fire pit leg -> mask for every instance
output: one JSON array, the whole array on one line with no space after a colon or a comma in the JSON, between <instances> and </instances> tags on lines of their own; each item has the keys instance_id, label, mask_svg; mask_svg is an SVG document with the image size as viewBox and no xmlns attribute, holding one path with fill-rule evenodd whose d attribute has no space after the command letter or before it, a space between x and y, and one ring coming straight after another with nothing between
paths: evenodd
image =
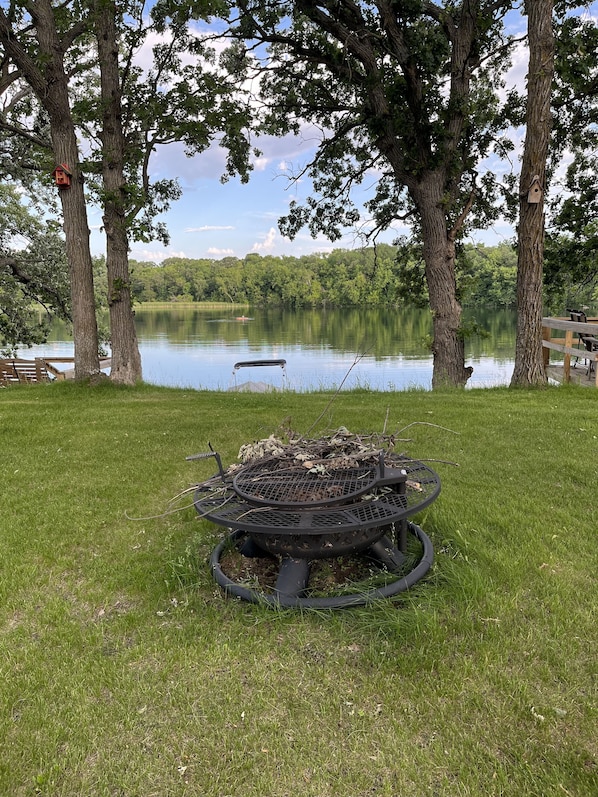
<instances>
[{"instance_id":1,"label":"fire pit leg","mask_svg":"<svg viewBox=\"0 0 598 797\"><path fill-rule=\"evenodd\" d=\"M310 565L308 560L289 557L283 557L281 563L275 589L278 595L286 597L301 597L304 593L307 587L310 573Z\"/></svg>"},{"instance_id":2,"label":"fire pit leg","mask_svg":"<svg viewBox=\"0 0 598 797\"><path fill-rule=\"evenodd\" d=\"M401 553L406 553L407 549L407 544L408 524L406 519L398 521L398 530L396 534L397 537L398 547Z\"/></svg>"},{"instance_id":3,"label":"fire pit leg","mask_svg":"<svg viewBox=\"0 0 598 797\"><path fill-rule=\"evenodd\" d=\"M374 543L369 547L368 551L378 559L390 572L398 571L405 561L405 557L401 551L393 544L389 538L385 535L379 540Z\"/></svg>"},{"instance_id":4,"label":"fire pit leg","mask_svg":"<svg viewBox=\"0 0 598 797\"><path fill-rule=\"evenodd\" d=\"M257 558L264 557L265 553L263 549L258 546L250 537L246 537L237 545L237 549L244 557L251 558Z\"/></svg>"}]
</instances>

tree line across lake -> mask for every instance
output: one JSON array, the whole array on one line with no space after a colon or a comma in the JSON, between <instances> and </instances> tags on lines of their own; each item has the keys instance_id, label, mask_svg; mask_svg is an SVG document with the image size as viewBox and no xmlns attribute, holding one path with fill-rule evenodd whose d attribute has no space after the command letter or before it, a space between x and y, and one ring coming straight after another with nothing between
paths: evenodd
<instances>
[{"instance_id":1,"label":"tree line across lake","mask_svg":"<svg viewBox=\"0 0 598 797\"><path fill-rule=\"evenodd\" d=\"M407 302L424 305L427 299L422 260L416 250L382 244L375 247L352 250L337 249L329 253L276 257L250 253L243 258L227 257L219 260L203 259L169 258L159 265L145 262L132 262L131 291L135 302L218 302L245 303L257 306L314 307L393 306ZM467 245L462 248L459 258L458 285L463 306L491 306L499 308L514 307L516 298L517 253L509 243L491 247Z\"/></svg>"}]
</instances>

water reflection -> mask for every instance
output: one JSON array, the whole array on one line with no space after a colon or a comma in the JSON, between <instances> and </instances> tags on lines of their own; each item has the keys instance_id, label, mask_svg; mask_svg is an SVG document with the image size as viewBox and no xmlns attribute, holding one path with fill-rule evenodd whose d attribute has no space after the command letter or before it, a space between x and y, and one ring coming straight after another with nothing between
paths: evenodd
<instances>
[{"instance_id":1,"label":"water reflection","mask_svg":"<svg viewBox=\"0 0 598 797\"><path fill-rule=\"evenodd\" d=\"M410 387L431 388L432 358L425 344L433 329L429 311L413 309L374 309L317 310L255 309L243 311L204 310L198 307L174 305L166 309L146 307L136 309L136 322L145 380L154 384L213 389L227 389L235 384L233 365L242 360L286 358L288 386L297 391L337 387L351 370L343 385L348 389L360 386L378 390L406 389ZM465 321L474 319L489 333L487 337L472 336L466 343L467 364L474 365L471 387L509 383L513 367L516 321L514 312L482 310L466 314ZM64 325L56 323L48 345L33 348L32 353L72 356L72 345ZM239 370L237 381L258 380L281 386L282 376L280 367Z\"/></svg>"}]
</instances>

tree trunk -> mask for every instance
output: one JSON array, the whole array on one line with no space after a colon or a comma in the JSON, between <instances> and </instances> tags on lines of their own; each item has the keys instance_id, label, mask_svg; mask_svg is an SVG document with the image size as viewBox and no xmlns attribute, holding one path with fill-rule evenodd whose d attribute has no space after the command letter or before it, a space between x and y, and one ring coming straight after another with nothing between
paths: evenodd
<instances>
[{"instance_id":1,"label":"tree trunk","mask_svg":"<svg viewBox=\"0 0 598 797\"><path fill-rule=\"evenodd\" d=\"M100 372L92 261L89 244L89 234L82 174L80 169L75 129L70 110L67 78L63 64L64 53L57 30L50 0L39 0L30 7L39 48L40 66L28 55L4 14L0 15L0 40L6 52L32 88L49 117L55 165L66 164L72 173L70 187L60 188L67 256L69 265L72 309L75 365L75 379L97 376Z\"/></svg>"},{"instance_id":2,"label":"tree trunk","mask_svg":"<svg viewBox=\"0 0 598 797\"><path fill-rule=\"evenodd\" d=\"M125 142L122 127L122 115L115 4L110 0L101 0L96 5L95 23L101 78L101 89L103 120L102 135L102 162L104 193L104 223L107 244L106 257L112 353L111 378L115 382L132 385L142 379L142 370L131 300L127 229L125 221L126 200L125 195L124 162Z\"/></svg>"},{"instance_id":3,"label":"tree trunk","mask_svg":"<svg viewBox=\"0 0 598 797\"><path fill-rule=\"evenodd\" d=\"M418 210L422 229L423 253L430 302L433 318L433 372L432 387L437 388L445 386L464 386L474 370L464 365L464 341L461 329L461 307L456 297L455 252L454 240L447 233L447 221L442 205L444 180L441 173L432 173L411 188L411 193Z\"/></svg>"},{"instance_id":4,"label":"tree trunk","mask_svg":"<svg viewBox=\"0 0 598 797\"><path fill-rule=\"evenodd\" d=\"M528 36L530 53L527 91L526 134L519 188L520 194L520 213L518 235L517 305L518 309L515 363L511 385L528 386L546 384L546 377L542 355L542 281L544 242L544 200L546 165L551 127L550 101L554 66L553 0L527 0L526 9L528 16Z\"/></svg>"},{"instance_id":5,"label":"tree trunk","mask_svg":"<svg viewBox=\"0 0 598 797\"><path fill-rule=\"evenodd\" d=\"M60 190L67 257L69 268L73 324L74 362L75 380L95 377L100 374L99 347L93 280L93 267L90 250L88 225L82 175L79 167L77 146L73 125L64 130L61 125L51 124L51 132L55 156L58 163L67 163L72 170L71 187Z\"/></svg>"}]
</instances>

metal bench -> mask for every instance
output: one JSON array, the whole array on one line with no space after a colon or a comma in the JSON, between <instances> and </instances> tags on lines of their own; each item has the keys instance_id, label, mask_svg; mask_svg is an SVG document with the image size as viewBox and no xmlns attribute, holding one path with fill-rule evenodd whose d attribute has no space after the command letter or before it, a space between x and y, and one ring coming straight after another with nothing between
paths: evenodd
<instances>
[{"instance_id":1,"label":"metal bench","mask_svg":"<svg viewBox=\"0 0 598 797\"><path fill-rule=\"evenodd\" d=\"M582 311L572 310L568 310L571 321L578 323L582 323L582 316L585 322L585 315ZM576 337L574 345L578 348L583 349L584 345L583 341L579 333L576 333ZM575 367L579 361L579 356L576 356L575 361L572 366Z\"/></svg>"},{"instance_id":2,"label":"metal bench","mask_svg":"<svg viewBox=\"0 0 598 797\"><path fill-rule=\"evenodd\" d=\"M591 354L592 353L598 352L598 338L587 335L582 335L581 339L585 347L586 352ZM591 358L587 358L587 375L589 379L595 369L596 359L589 357Z\"/></svg>"}]
</instances>

